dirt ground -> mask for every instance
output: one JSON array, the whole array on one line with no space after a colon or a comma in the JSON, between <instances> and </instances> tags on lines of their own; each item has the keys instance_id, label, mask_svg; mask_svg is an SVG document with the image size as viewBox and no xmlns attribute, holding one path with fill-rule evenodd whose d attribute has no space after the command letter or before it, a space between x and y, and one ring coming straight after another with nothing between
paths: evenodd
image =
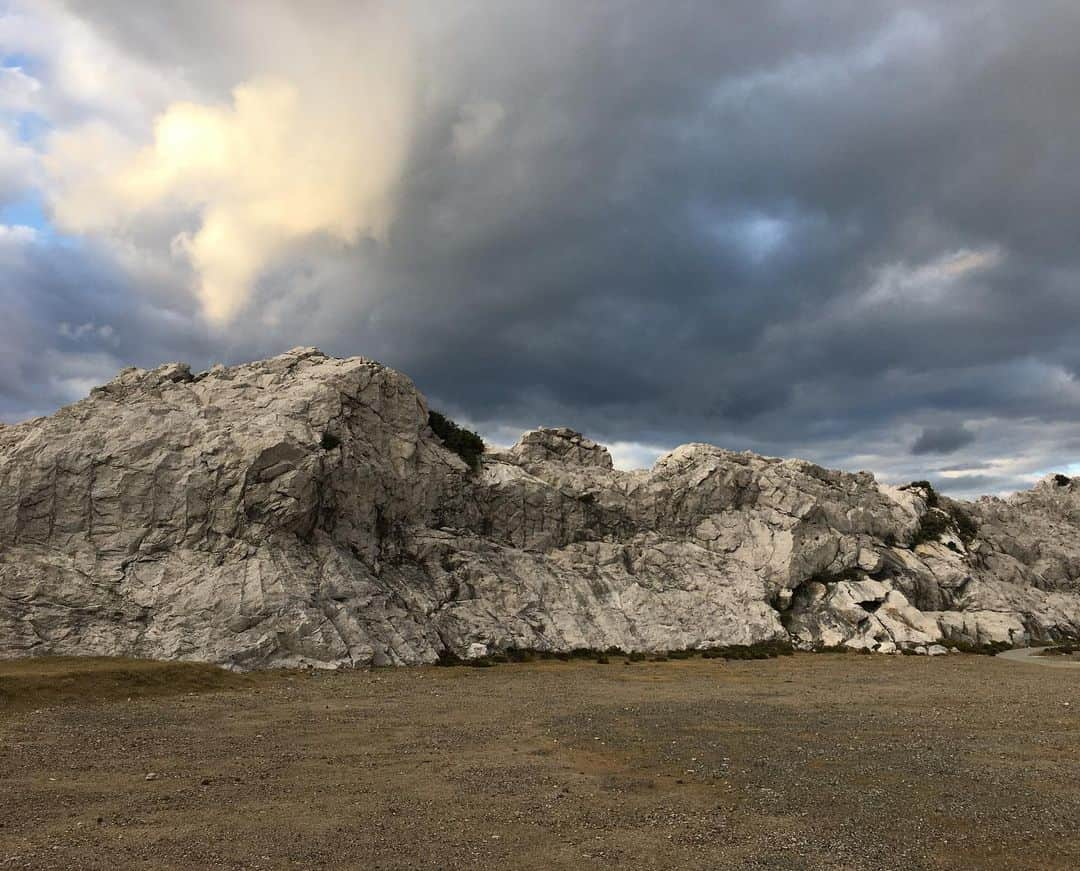
<instances>
[{"instance_id":1,"label":"dirt ground","mask_svg":"<svg viewBox=\"0 0 1080 871\"><path fill-rule=\"evenodd\" d=\"M934 658L842 655L798 655L765 661L694 660L648 663L539 662L484 669L448 668L234 675L202 667L116 661L44 660L0 664L0 868L362 868L893 869L1080 869L1080 672L964 655Z\"/></svg>"}]
</instances>

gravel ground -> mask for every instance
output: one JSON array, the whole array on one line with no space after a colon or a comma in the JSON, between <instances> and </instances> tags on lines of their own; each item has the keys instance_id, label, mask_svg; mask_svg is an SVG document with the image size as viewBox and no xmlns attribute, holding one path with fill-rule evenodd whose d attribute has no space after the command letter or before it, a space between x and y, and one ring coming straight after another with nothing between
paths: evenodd
<instances>
[{"instance_id":1,"label":"gravel ground","mask_svg":"<svg viewBox=\"0 0 1080 871\"><path fill-rule=\"evenodd\" d=\"M1080 673L972 656L927 658L842 655L799 655L766 661L693 660L652 663L547 662L482 669L392 669L311 675L297 672L180 680L171 697L144 675L130 687L85 680L69 662L65 696L40 694L40 682L18 683L23 663L0 666L0 788L0 868L404 868L1080 869Z\"/></svg>"}]
</instances>

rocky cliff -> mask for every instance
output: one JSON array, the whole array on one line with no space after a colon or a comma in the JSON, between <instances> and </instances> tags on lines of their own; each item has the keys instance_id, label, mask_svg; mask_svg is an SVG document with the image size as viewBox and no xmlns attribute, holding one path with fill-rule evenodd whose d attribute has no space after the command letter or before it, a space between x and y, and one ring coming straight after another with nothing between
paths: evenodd
<instances>
[{"instance_id":1,"label":"rocky cliff","mask_svg":"<svg viewBox=\"0 0 1080 871\"><path fill-rule=\"evenodd\" d=\"M207 660L243 666L423 663L449 652L466 657L505 648L666 650L790 639L802 646L842 644L885 651L937 642L1014 643L1080 635L1080 481L1054 476L1012 499L958 504L919 486L888 488L864 472L850 474L698 444L679 447L646 471L616 471L605 448L568 429L530 431L510 450L488 453L473 471L429 429L427 404L407 377L367 359L332 359L313 349L298 349L266 361L194 374L182 364L128 371L51 417L0 428L0 655L107 654Z\"/></svg>"}]
</instances>

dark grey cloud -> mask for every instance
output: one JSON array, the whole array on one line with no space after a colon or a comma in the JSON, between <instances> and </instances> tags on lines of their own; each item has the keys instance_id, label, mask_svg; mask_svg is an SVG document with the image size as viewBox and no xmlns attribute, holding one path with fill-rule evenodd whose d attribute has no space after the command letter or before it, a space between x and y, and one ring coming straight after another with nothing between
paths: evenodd
<instances>
[{"instance_id":1,"label":"dark grey cloud","mask_svg":"<svg viewBox=\"0 0 1080 871\"><path fill-rule=\"evenodd\" d=\"M951 454L975 442L975 434L966 429L963 425L947 425L924 428L912 446L911 451L913 455L930 454Z\"/></svg>"},{"instance_id":2,"label":"dark grey cloud","mask_svg":"<svg viewBox=\"0 0 1080 871\"><path fill-rule=\"evenodd\" d=\"M463 3L413 11L421 42L415 134L388 241L345 248L319 239L284 258L262 282L253 309L227 330L207 330L175 304L149 303L123 270L100 267L67 281L39 263L44 278L22 273L27 286L52 286L45 303L26 298L24 315L46 332L54 323L117 323L109 361L142 361L169 356L238 360L312 342L334 353L371 355L408 372L435 402L492 434L546 422L573 425L600 439L664 447L696 439L873 471L894 480L931 475L948 493L1024 486L1029 476L1074 462L1080 434L1080 264L1073 219L1080 192L1080 5L1050 0L1024 6L1002 0L837 1L811 4L619 3ZM227 51L246 19L187 4L128 16L128 4L73 6L106 38L149 61L188 70L190 87L218 95L243 74L243 52ZM39 408L58 399L27 375L25 362L1 386L6 409ZM320 26L351 7L323 2L312 15ZM76 340L53 336L40 341L62 350Z\"/></svg>"},{"instance_id":3,"label":"dark grey cloud","mask_svg":"<svg viewBox=\"0 0 1080 871\"><path fill-rule=\"evenodd\" d=\"M91 387L111 379L121 367L132 365L153 366L167 359L191 359L197 366L210 364L213 352L204 330L189 319L190 301L182 288L171 286L141 264L126 261L122 252L100 245L53 240L25 230L0 232L0 310L4 315L0 320L0 421L13 421L54 411L57 406L85 397Z\"/></svg>"}]
</instances>

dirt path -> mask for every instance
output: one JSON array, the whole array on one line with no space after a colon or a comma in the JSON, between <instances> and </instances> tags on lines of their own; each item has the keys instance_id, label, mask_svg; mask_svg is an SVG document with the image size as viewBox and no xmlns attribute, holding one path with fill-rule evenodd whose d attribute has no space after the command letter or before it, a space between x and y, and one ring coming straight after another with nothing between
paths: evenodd
<instances>
[{"instance_id":1,"label":"dirt path","mask_svg":"<svg viewBox=\"0 0 1080 871\"><path fill-rule=\"evenodd\" d=\"M1063 657L1044 656L1040 653L1050 648L1044 647L1030 647L1026 648L1018 648L997 654L996 658L1014 662L1022 662L1056 668L1080 668L1080 661Z\"/></svg>"},{"instance_id":2,"label":"dirt path","mask_svg":"<svg viewBox=\"0 0 1080 871\"><path fill-rule=\"evenodd\" d=\"M19 666L0 667L0 687L11 690L0 712L0 868L122 868L625 869L1076 869L1080 860L1080 684L1057 671L1021 668L991 657L796 656L761 662L541 663L488 668L374 670L318 675L292 673L179 679L171 697L145 673L126 695L98 669L85 687L95 697L108 685L108 699L95 704L78 696L85 677L67 683L64 701L12 681Z\"/></svg>"}]
</instances>

